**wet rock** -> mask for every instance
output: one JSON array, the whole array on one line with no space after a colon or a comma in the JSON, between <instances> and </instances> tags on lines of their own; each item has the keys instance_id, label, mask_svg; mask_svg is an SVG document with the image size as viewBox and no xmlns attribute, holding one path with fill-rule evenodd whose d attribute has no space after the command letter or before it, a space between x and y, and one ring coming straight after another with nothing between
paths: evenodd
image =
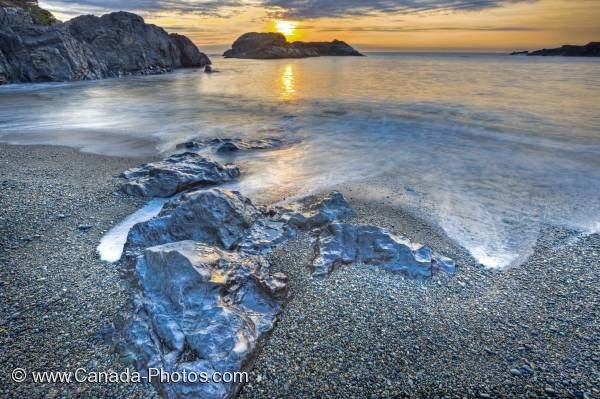
<instances>
[{"instance_id":1,"label":"wet rock","mask_svg":"<svg viewBox=\"0 0 600 399\"><path fill-rule=\"evenodd\" d=\"M248 139L234 138L217 138L208 140L197 138L179 145L176 147L196 150L209 148L218 153L227 153L240 151L259 150L266 150L278 148L286 144L283 140L276 138Z\"/></svg>"},{"instance_id":2,"label":"wet rock","mask_svg":"<svg viewBox=\"0 0 600 399\"><path fill-rule=\"evenodd\" d=\"M353 214L352 209L341 193L335 191L323 196L310 196L289 204L284 207L279 207L273 208L277 215L276 219L280 220L303 229L308 229L322 226L333 221L339 220Z\"/></svg>"},{"instance_id":3,"label":"wet rock","mask_svg":"<svg viewBox=\"0 0 600 399\"><path fill-rule=\"evenodd\" d=\"M279 273L270 275L268 262L260 256L244 256L192 241L180 241L149 248L137 259L136 270L140 290L135 301L136 309L130 325L128 338L138 356L138 368L142 370L152 367L161 367L166 371L183 371L206 372L209 376L216 372L222 373L243 370L271 329L286 297L286 276ZM233 394L238 387L231 384L209 382L205 383L180 383L163 385L166 396L175 398L223 398Z\"/></svg>"},{"instance_id":4,"label":"wet rock","mask_svg":"<svg viewBox=\"0 0 600 399\"><path fill-rule=\"evenodd\" d=\"M283 222L273 220L264 216L257 219L256 221L248 231L244 239L240 242L239 249L245 253L265 255L274 248L284 243L289 239L295 236L298 231Z\"/></svg>"},{"instance_id":5,"label":"wet rock","mask_svg":"<svg viewBox=\"0 0 600 399\"><path fill-rule=\"evenodd\" d=\"M89 230L93 228L93 225L91 224L82 224L78 225L78 227L79 230L85 231Z\"/></svg>"},{"instance_id":6,"label":"wet rock","mask_svg":"<svg viewBox=\"0 0 600 399\"><path fill-rule=\"evenodd\" d=\"M189 188L200 185L212 185L230 181L239 176L239 169L233 165L224 165L218 162L211 161L195 153L186 152L173 155L164 160L143 165L137 168L130 169L121 175L129 181L122 186L122 190L131 195L154 197L168 197Z\"/></svg>"},{"instance_id":7,"label":"wet rock","mask_svg":"<svg viewBox=\"0 0 600 399\"><path fill-rule=\"evenodd\" d=\"M186 193L166 203L158 216L142 223L136 224L131 230L128 237L126 247L128 249L144 248L174 241L193 240L229 249L245 236L260 214L251 201L237 192L214 188L206 190L198 190Z\"/></svg>"},{"instance_id":8,"label":"wet rock","mask_svg":"<svg viewBox=\"0 0 600 399\"><path fill-rule=\"evenodd\" d=\"M430 277L435 270L434 264L438 262L437 258L433 258L430 249L426 247L413 245L399 238L376 226L333 223L324 228L316 242L315 255L312 266L314 275L322 276L328 274L336 267L343 264L360 263L380 266L389 271L403 274L414 279L424 279ZM443 260L449 269L450 260Z\"/></svg>"}]
</instances>

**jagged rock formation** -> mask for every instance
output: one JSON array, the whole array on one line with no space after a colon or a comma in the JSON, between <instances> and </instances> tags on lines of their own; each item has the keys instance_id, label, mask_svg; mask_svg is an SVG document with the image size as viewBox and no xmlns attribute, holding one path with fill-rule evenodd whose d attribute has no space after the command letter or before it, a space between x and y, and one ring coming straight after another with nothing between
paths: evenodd
<instances>
[{"instance_id":1,"label":"jagged rock formation","mask_svg":"<svg viewBox=\"0 0 600 399\"><path fill-rule=\"evenodd\" d=\"M229 249L239 242L259 216L259 212L249 199L236 192L216 188L207 190L198 190L186 193L166 203L158 216L146 222L135 225L129 233L127 244L130 248L143 248L175 241L188 240L193 240Z\"/></svg>"},{"instance_id":2,"label":"jagged rock formation","mask_svg":"<svg viewBox=\"0 0 600 399\"><path fill-rule=\"evenodd\" d=\"M265 59L288 58L300 58L324 56L361 56L363 55L344 42L336 40L329 42L288 42L283 34L270 32L264 33L250 32L242 35L232 44L232 48L226 51L223 55L228 58L242 58Z\"/></svg>"},{"instance_id":3,"label":"jagged rock formation","mask_svg":"<svg viewBox=\"0 0 600 399\"><path fill-rule=\"evenodd\" d=\"M80 80L106 78L134 74L147 74L160 73L183 67L200 67L210 64L208 57L199 51L189 39L180 35L170 35L161 28L154 25L146 24L142 18L134 14L125 12L117 12L98 17L90 15L77 17L65 23L57 22L52 15L37 6L37 1L12 1L0 0L0 83Z\"/></svg>"},{"instance_id":4,"label":"jagged rock formation","mask_svg":"<svg viewBox=\"0 0 600 399\"><path fill-rule=\"evenodd\" d=\"M377 265L392 272L401 273L413 279L422 279L430 277L434 271L439 270L452 273L455 269L454 262L447 258L440 256L432 256L430 249L424 246L414 246L376 226L333 223L327 226L321 233L315 248L315 258L313 262L313 275L323 276L329 274L335 267L343 264L358 263Z\"/></svg>"},{"instance_id":5,"label":"jagged rock formation","mask_svg":"<svg viewBox=\"0 0 600 399\"><path fill-rule=\"evenodd\" d=\"M131 342L138 355L138 365L141 370L158 366L169 372L205 373L209 377L215 373L236 372L244 368L250 362L257 347L271 329L286 297L286 276L279 273L269 274L269 265L263 257L225 251L193 241L179 241L149 248L136 260L135 271L141 289L135 299L135 316L130 327ZM204 383L198 382L163 384L159 386L169 398L228 398L237 387L231 383L221 383L210 381Z\"/></svg>"},{"instance_id":6,"label":"jagged rock formation","mask_svg":"<svg viewBox=\"0 0 600 399\"><path fill-rule=\"evenodd\" d=\"M125 323L122 337L135 359L139 370L155 367L168 372L190 372L207 375L248 370L258 350L272 328L287 298L287 277L280 273L272 273L265 255L303 230L318 236L316 243L315 274L328 274L336 264L356 262L378 264L389 270L403 273L412 278L425 278L437 270L453 272L455 264L449 259L432 255L427 247L412 247L375 226L340 224L340 220L352 215L352 210L340 192L310 196L294 202L272 207L258 207L240 193L219 188L188 188L168 201L156 217L134 226L129 233L125 247L124 264L133 280L134 294L133 312ZM184 153L123 173L127 177L154 193L178 192L190 182L205 181L205 168L195 172L196 162L215 164L193 153ZM159 389L167 398L233 398L240 387L239 383L208 383L160 384ZM250 150L254 145L239 141L225 141ZM155 169L160 171L157 176L150 176ZM169 178L160 178L164 172ZM209 141L199 145L211 145Z\"/></svg>"},{"instance_id":7,"label":"jagged rock formation","mask_svg":"<svg viewBox=\"0 0 600 399\"><path fill-rule=\"evenodd\" d=\"M189 152L173 155L164 160L143 165L124 172L121 176L129 180L122 187L123 192L133 195L151 197L168 197L184 190L200 185L211 185L231 181L239 176L239 169L233 165L224 165L214 161L210 161L198 154Z\"/></svg>"},{"instance_id":8,"label":"jagged rock formation","mask_svg":"<svg viewBox=\"0 0 600 399\"><path fill-rule=\"evenodd\" d=\"M312 229L317 227L321 227L335 220L339 220L352 215L353 211L341 193L335 191L323 196L312 196L306 197L294 203L288 204L284 207L278 207L274 209L277 219L283 221L288 224L304 229Z\"/></svg>"},{"instance_id":9,"label":"jagged rock formation","mask_svg":"<svg viewBox=\"0 0 600 399\"><path fill-rule=\"evenodd\" d=\"M600 42L591 42L583 46L573 45L564 45L559 48L547 49L543 49L530 52L528 51L516 51L510 54L513 55L542 56L563 56L586 57L600 57Z\"/></svg>"},{"instance_id":10,"label":"jagged rock formation","mask_svg":"<svg viewBox=\"0 0 600 399\"><path fill-rule=\"evenodd\" d=\"M275 319L286 299L286 275L279 273L270 273L269 265L263 255L294 235L295 226L286 224L282 220L297 212L290 209L283 218L276 210L259 209L239 193L217 188L182 193L168 202L157 217L133 227L127 239L126 256L137 290L134 296L134 311L128 323L125 339L141 371L153 367L159 367L168 372L220 373L246 370L260 345L274 325ZM163 384L159 387L168 398L218 398L231 397L240 385L210 383ZM334 204L340 204L344 210L350 208L339 192L323 198L313 197L292 207L306 213L290 218L296 220L332 221L340 213L333 209Z\"/></svg>"}]
</instances>

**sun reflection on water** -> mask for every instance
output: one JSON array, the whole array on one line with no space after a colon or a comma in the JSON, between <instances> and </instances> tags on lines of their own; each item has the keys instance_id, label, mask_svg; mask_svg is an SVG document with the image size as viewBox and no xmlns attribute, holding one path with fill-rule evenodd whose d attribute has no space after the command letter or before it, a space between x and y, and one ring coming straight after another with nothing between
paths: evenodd
<instances>
[{"instance_id":1,"label":"sun reflection on water","mask_svg":"<svg viewBox=\"0 0 600 399\"><path fill-rule=\"evenodd\" d=\"M283 99L286 100L292 99L296 93L294 77L294 72L292 64L287 64L282 71L280 82L281 82L281 94Z\"/></svg>"}]
</instances>

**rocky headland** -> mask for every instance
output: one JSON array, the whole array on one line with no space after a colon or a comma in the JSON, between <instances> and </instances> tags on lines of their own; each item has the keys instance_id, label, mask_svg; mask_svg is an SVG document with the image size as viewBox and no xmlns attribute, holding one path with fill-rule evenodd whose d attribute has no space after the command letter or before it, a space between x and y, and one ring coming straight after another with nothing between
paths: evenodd
<instances>
[{"instance_id":1,"label":"rocky headland","mask_svg":"<svg viewBox=\"0 0 600 399\"><path fill-rule=\"evenodd\" d=\"M90 15L80 16L63 23L57 20L47 11L40 8L35 0L1 0L0 5L0 83L83 80L96 79L128 75L161 73L184 67L203 67L211 63L208 57L199 51L189 38L176 34L170 34L160 27L146 23L140 16L126 12L115 12L98 17Z\"/></svg>"},{"instance_id":2,"label":"rocky headland","mask_svg":"<svg viewBox=\"0 0 600 399\"><path fill-rule=\"evenodd\" d=\"M223 54L226 58L274 59L283 58L301 58L325 56L361 56L363 55L346 43L342 41L336 40L329 42L288 42L284 35L280 33L268 32L264 33L250 32L242 35L232 44L232 48Z\"/></svg>"},{"instance_id":3,"label":"rocky headland","mask_svg":"<svg viewBox=\"0 0 600 399\"><path fill-rule=\"evenodd\" d=\"M582 57L600 57L600 42L591 42L585 45L564 45L558 48L546 49L542 49L534 51L514 51L510 55L542 56L559 56Z\"/></svg>"}]
</instances>

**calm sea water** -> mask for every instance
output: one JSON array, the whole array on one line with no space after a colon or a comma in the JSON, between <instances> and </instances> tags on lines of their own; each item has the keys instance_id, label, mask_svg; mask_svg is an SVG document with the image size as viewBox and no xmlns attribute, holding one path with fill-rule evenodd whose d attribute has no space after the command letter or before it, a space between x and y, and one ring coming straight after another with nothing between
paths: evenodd
<instances>
[{"instance_id":1,"label":"calm sea water","mask_svg":"<svg viewBox=\"0 0 600 399\"><path fill-rule=\"evenodd\" d=\"M600 230L600 59L512 57L495 55L372 54L364 58L328 58L265 61L212 59L219 73L209 75L189 70L158 76L105 81L7 86L0 89L0 141L25 144L62 144L97 153L140 157L173 151L175 144L194 137L286 137L298 143L282 150L241 156L238 160L245 172L242 181L235 187L262 201L319 191L342 185L356 186L364 198L383 199L418 213L437 224L487 266L498 267L517 262L529 254L541 228L545 223L565 225L587 232Z\"/></svg>"}]
</instances>

